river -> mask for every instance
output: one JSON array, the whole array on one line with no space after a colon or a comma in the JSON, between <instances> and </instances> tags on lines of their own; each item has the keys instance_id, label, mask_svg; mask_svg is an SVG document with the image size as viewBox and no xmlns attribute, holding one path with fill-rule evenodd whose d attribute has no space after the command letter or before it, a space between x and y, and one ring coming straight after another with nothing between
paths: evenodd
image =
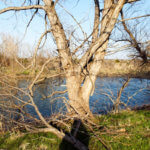
<instances>
[{"instance_id":1,"label":"river","mask_svg":"<svg viewBox=\"0 0 150 150\"><path fill-rule=\"evenodd\" d=\"M34 87L34 97L33 95L34 100L43 116L47 117L53 114L53 113L60 112L62 113L66 111L63 101L65 100L63 99L68 99L68 97L67 93L63 94L59 94L55 95L50 98L45 98L43 97L48 97L52 92L56 90L59 91L64 90L66 89L65 82L66 81L61 78L55 78L44 81L43 83L39 84ZM94 94L90 98L90 108L93 113L104 114L112 110L113 106L113 101L115 101L117 97L117 94L121 87L125 81L125 79L123 78L118 77L112 78L108 77L102 78L98 77L96 81ZM140 106L146 104L150 104L150 80L148 79L142 79L132 78L122 93L121 97L121 101L126 104L130 107ZM26 88L28 85L28 81L24 80L20 80L22 81L19 81L18 86L22 88ZM36 114L33 107L31 106L27 106L28 112L34 115L36 115ZM126 108L122 105L121 104L120 109ZM26 96L24 96L23 99L26 99Z\"/></svg>"}]
</instances>

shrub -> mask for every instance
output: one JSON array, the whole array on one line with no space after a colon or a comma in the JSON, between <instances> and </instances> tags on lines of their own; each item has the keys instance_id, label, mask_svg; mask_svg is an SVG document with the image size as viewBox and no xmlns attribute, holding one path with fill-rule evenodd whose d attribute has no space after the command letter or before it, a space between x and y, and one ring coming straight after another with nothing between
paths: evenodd
<instances>
[{"instance_id":1,"label":"shrub","mask_svg":"<svg viewBox=\"0 0 150 150\"><path fill-rule=\"evenodd\" d=\"M121 62L117 59L114 61L117 63Z\"/></svg>"}]
</instances>

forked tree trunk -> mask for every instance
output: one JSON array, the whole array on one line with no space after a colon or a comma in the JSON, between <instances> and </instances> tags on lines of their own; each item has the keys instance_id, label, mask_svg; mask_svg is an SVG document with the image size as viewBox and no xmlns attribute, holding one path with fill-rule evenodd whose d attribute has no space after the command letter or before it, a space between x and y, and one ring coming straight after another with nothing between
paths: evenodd
<instances>
[{"instance_id":1,"label":"forked tree trunk","mask_svg":"<svg viewBox=\"0 0 150 150\"><path fill-rule=\"evenodd\" d=\"M93 32L92 43L90 47L85 54L81 59L79 63L79 65L74 64L72 59L71 57L70 50L68 46L68 41L66 37L65 32L61 23L58 17L55 9L54 2L51 0L43 0L45 4L45 10L51 25L51 30L56 42L58 50L58 52L61 58L62 67L64 68L66 76L66 82L69 98L69 104L70 106L68 110L79 115L84 116L87 114L90 114L89 101L90 95L92 95L94 91L96 79L100 69L101 69L102 61L104 59L105 53L109 39L111 33L114 27L119 14L125 2L125 0L119 0L116 4L112 3L112 0L105 0L104 3L104 8L101 23L101 32L99 36L99 20L100 16L99 6L99 2L98 0L94 0L95 4L95 16ZM93 58L91 62L89 61L92 57ZM83 84L83 86L80 85Z\"/></svg>"},{"instance_id":2,"label":"forked tree trunk","mask_svg":"<svg viewBox=\"0 0 150 150\"><path fill-rule=\"evenodd\" d=\"M81 78L83 77L79 77L75 75L71 75L71 76L66 77L67 86L69 99L69 103L70 107L69 111L73 113L77 113L77 114L82 116L88 113L90 113L89 102L89 98L88 96L85 100L85 95L84 97L82 90L81 92L82 87L81 86L81 82L79 81L83 80Z\"/></svg>"}]
</instances>

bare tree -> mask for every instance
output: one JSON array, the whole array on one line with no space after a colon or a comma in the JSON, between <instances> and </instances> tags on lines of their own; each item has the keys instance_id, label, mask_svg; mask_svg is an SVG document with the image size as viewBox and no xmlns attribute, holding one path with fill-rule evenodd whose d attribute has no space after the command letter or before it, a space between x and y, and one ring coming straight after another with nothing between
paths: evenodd
<instances>
[{"instance_id":1,"label":"bare tree","mask_svg":"<svg viewBox=\"0 0 150 150\"><path fill-rule=\"evenodd\" d=\"M41 37L41 38L49 32L51 32L55 40L57 46L57 50L59 55L61 59L61 63L65 73L67 87L69 98L70 110L67 111L71 111L80 115L90 114L89 101L89 97L93 94L94 90L95 81L101 67L102 60L104 59L105 54L111 33L114 28L116 22L120 12L125 4L129 2L134 2L135 0L130 1L122 0L118 1L106 0L104 2L104 7L102 10L102 16L100 17L100 4L98 0L94 0L95 8L95 17L94 22L93 31L91 35L92 37L92 41L88 48L84 54L80 59L78 63L75 63L72 55L72 51L69 46L69 39L67 39L65 31L56 11L56 6L59 1L46 0L40 1L39 0L35 2L31 0L28 4L25 0L24 3L25 6L15 7L8 7L0 10L0 14L10 11L17 11L35 9L33 16L37 13L40 8L45 12L45 16L47 17L50 24L50 29L46 30L46 32ZM88 38L83 41L85 42ZM32 17L30 21L32 21ZM80 47L82 47L82 43L81 45Z\"/></svg>"},{"instance_id":2,"label":"bare tree","mask_svg":"<svg viewBox=\"0 0 150 150\"><path fill-rule=\"evenodd\" d=\"M147 62L148 61L147 50L146 50L142 47L142 43L138 42L138 41L131 31L127 26L125 22L125 21L122 21L123 26L125 30L128 34L130 38L128 41L129 41L129 42L136 51L138 53L137 57L143 58L141 59L145 62ZM122 10L121 12L121 16L122 20L124 20L124 15Z\"/></svg>"},{"instance_id":3,"label":"bare tree","mask_svg":"<svg viewBox=\"0 0 150 150\"><path fill-rule=\"evenodd\" d=\"M149 61L149 54L148 50L149 40L149 30L147 30L147 25L149 21L148 14L146 15L136 16L135 18L135 14L138 13L138 10L133 10L134 7L138 7L138 6L143 3L140 2L136 4L126 8L122 9L120 13L120 17L118 21L118 23L115 28L114 33L116 33L116 36L113 35L113 33L111 37L113 41L114 39L115 45L119 44L118 45L119 48L115 47L118 50L111 52L114 53L120 50L126 50L126 51L130 50L131 54L131 58L136 58L134 59L142 60L143 63L148 63ZM130 16L130 18L126 17L129 16ZM113 46L111 46L112 48L113 50ZM134 17L131 16L133 15Z\"/></svg>"},{"instance_id":4,"label":"bare tree","mask_svg":"<svg viewBox=\"0 0 150 150\"><path fill-rule=\"evenodd\" d=\"M18 56L19 49L19 45L18 41L11 36L10 35L2 34L1 37L0 49L1 61L0 59L1 65L7 66L8 65L12 65L13 68L13 65L15 61L15 60Z\"/></svg>"},{"instance_id":5,"label":"bare tree","mask_svg":"<svg viewBox=\"0 0 150 150\"><path fill-rule=\"evenodd\" d=\"M68 103L69 107L67 107L69 113L73 116L75 115L82 119L88 116L93 117L92 113L90 112L89 101L90 96L93 94L95 88L95 84L97 76L101 68L103 59L106 54L106 51L110 37L111 33L114 28L120 13L125 4L134 2L137 0L104 0L104 7L101 6L100 0L94 0L95 11L95 15L93 28L91 34L83 39L81 45L77 46L73 51L70 46L70 36L69 39L66 35L66 32L60 20L56 10L56 5L60 5L58 0L52 1L54 0L38 0L34 1L30 0L24 0L23 5L16 7L7 7L1 10L0 9L0 14L10 11L34 10L33 14L29 22L30 23L39 10L43 10L45 14L44 18L46 26L47 26L46 31L42 34L40 39L35 50L35 56L34 54L33 64L35 64L36 58L36 54L42 40L48 33L51 33L57 46L57 52L59 56L61 64L61 68L63 69L66 80L67 91L68 93L69 99ZM34 102L33 97L33 86L38 80L46 65L50 62L49 58L43 65L41 69L31 83L29 87L30 93L27 94L30 99L30 103L35 109L35 110L42 122L47 128L39 131L48 131L52 132L56 134L61 138L65 137L69 141L75 145L79 149L86 149L82 144L73 137L70 138L63 133L57 130L49 124L46 120L41 114ZM88 42L88 47L80 59L79 57L77 62L74 57ZM92 41L89 40L92 39Z\"/></svg>"}]
</instances>

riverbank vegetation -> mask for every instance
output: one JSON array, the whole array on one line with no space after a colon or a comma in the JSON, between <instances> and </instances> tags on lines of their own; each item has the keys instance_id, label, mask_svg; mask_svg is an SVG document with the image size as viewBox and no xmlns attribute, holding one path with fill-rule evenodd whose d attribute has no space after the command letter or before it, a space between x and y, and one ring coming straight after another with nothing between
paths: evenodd
<instances>
[{"instance_id":1,"label":"riverbank vegetation","mask_svg":"<svg viewBox=\"0 0 150 150\"><path fill-rule=\"evenodd\" d=\"M137 59L133 60L120 60L116 59L112 60L104 59L103 62L103 64L98 76L103 77L123 77L142 78L150 78L150 63L145 64L144 65L142 61ZM15 60L11 59L6 60L7 64L1 63L1 65L0 69L1 73L6 73L4 74L15 76L18 78L34 78L36 74L40 71L40 69L45 61L48 59L44 57L42 58L37 59L37 66L35 71L33 74L33 70L29 68L24 68L18 64ZM49 62L47 66L44 70L41 76L43 79L43 77L47 77L52 75L59 74L63 76L65 75L64 70L59 68L60 63L59 58L55 57L52 57L50 62ZM30 65L32 62L32 60L28 58L18 58L18 62L24 66L30 66ZM4 59L2 55L0 60Z\"/></svg>"}]
</instances>

